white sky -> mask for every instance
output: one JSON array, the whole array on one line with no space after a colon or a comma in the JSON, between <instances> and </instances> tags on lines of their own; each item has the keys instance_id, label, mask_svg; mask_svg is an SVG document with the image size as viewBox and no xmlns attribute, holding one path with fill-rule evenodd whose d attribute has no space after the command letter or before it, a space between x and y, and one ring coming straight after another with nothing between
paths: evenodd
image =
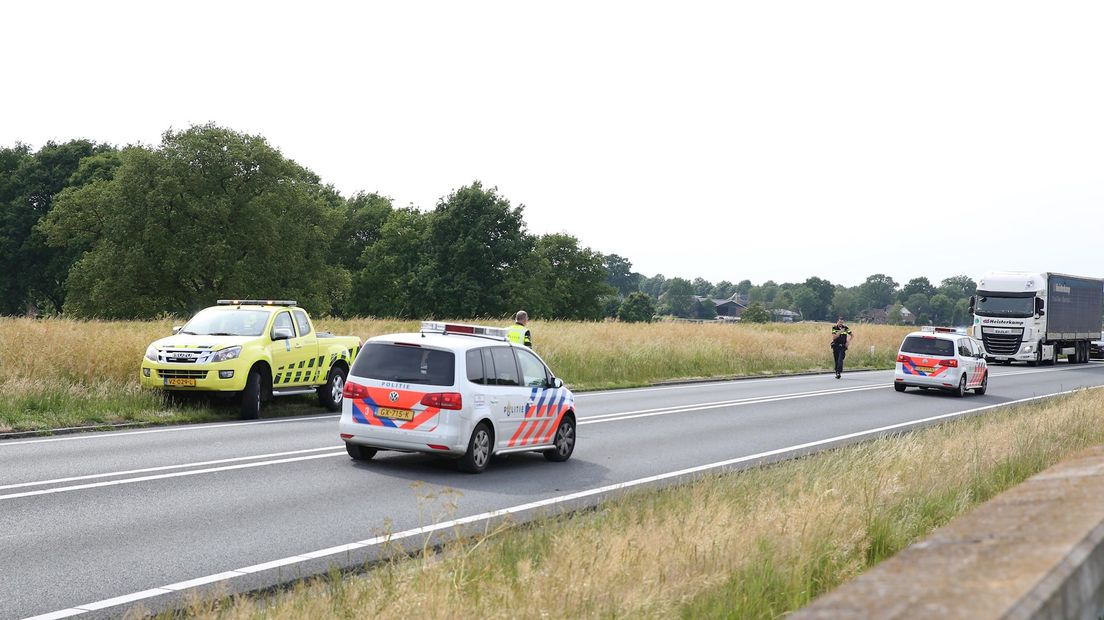
<instances>
[{"instance_id":1,"label":"white sky","mask_svg":"<svg viewBox=\"0 0 1104 620\"><path fill-rule=\"evenodd\" d=\"M1100 276L1104 189L1104 3L838 2L394 2L380 3L280 2L42 2L7 3L0 11L0 57L5 58L0 103L0 146L84 138L118 144L158 144L162 131L208 121L264 137L346 195L373 190L427 210L449 192L478 178L524 208L531 233L569 232L595 250L626 256L641 273L717 280L800 281L813 275L851 286L880 271L902 283L921 274L933 280L997 269L1046 270Z\"/></svg>"}]
</instances>

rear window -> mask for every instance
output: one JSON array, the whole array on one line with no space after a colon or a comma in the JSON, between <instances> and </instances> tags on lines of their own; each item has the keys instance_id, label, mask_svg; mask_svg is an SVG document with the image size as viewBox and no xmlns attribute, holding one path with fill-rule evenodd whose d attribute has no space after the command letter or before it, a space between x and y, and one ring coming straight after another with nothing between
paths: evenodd
<instances>
[{"instance_id":1,"label":"rear window","mask_svg":"<svg viewBox=\"0 0 1104 620\"><path fill-rule=\"evenodd\" d=\"M352 375L378 380L441 386L449 386L454 384L455 357L452 352L424 348L417 346L408 346L374 342L366 343L352 366Z\"/></svg>"},{"instance_id":2,"label":"rear window","mask_svg":"<svg viewBox=\"0 0 1104 620\"><path fill-rule=\"evenodd\" d=\"M954 356L954 345L953 341L931 337L913 336L907 336L901 347L901 352L908 353L931 356L942 356L949 357Z\"/></svg>"}]
</instances>

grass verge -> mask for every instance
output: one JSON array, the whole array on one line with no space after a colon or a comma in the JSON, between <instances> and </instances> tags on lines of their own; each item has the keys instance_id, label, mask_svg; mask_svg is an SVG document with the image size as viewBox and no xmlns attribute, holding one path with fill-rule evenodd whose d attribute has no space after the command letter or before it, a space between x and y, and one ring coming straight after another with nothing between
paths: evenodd
<instances>
[{"instance_id":1,"label":"grass verge","mask_svg":"<svg viewBox=\"0 0 1104 620\"><path fill-rule=\"evenodd\" d=\"M157 392L145 392L138 387L138 369L143 353L151 341L170 335L172 326L183 321L80 321L65 319L0 318L0 425L0 433L125 422L176 423L233 419L238 416L235 403L201 400L184 407L166 402ZM823 370L830 368L829 325L816 323L754 325L665 323L637 324L551 321L531 323L536 349L571 388L584 390L645 385L666 380L727 377ZM908 327L859 326L847 368L891 368L898 346ZM366 338L380 334L418 330L417 321L351 319L318 321L319 329ZM317 400L309 397L280 398L261 413L265 417L318 412Z\"/></svg>"},{"instance_id":2,"label":"grass verge","mask_svg":"<svg viewBox=\"0 0 1104 620\"><path fill-rule=\"evenodd\" d=\"M591 511L557 516L447 545L441 552L395 557L354 576L331 575L297 583L286 590L260 595L194 601L186 610L162 617L182 616L216 620L354 617L407 618L681 617L778 618L909 545L960 514L1079 450L1104 442L1104 390L1093 390L944 424L926 429L732 474L709 476L677 488L621 495ZM144 610L134 608L127 615L138 618Z\"/></svg>"}]
</instances>

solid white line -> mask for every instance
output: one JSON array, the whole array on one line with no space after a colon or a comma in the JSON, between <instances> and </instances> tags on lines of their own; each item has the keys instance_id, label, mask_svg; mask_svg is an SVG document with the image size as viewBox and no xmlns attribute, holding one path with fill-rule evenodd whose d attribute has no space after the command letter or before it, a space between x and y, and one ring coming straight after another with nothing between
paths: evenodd
<instances>
[{"instance_id":1,"label":"solid white line","mask_svg":"<svg viewBox=\"0 0 1104 620\"><path fill-rule=\"evenodd\" d=\"M750 405L800 399L837 394L847 394L856 392L890 388L889 384L881 385L860 387L824 393L812 393L797 395L786 395L771 397L764 397L746 400L702 405L692 405L673 410L664 410L649 412L640 412L628 414L607 414L600 419L588 418L581 418L576 424L581 425L612 422L656 416Z\"/></svg>"},{"instance_id":2,"label":"solid white line","mask_svg":"<svg viewBox=\"0 0 1104 620\"><path fill-rule=\"evenodd\" d=\"M214 424L197 424L168 427L144 430L113 432L93 432L69 436L27 440L10 440L0 441L0 448L33 444L108 438L137 436L149 434L174 432L197 431L226 428L234 428L258 425L279 424L309 422L337 418L341 415L335 414L295 418L288 418L257 421Z\"/></svg>"},{"instance_id":3,"label":"solid white line","mask_svg":"<svg viewBox=\"0 0 1104 620\"><path fill-rule=\"evenodd\" d=\"M265 567L280 567L304 562L363 548L404 539L527 511L546 507L671 479L718 469L856 438L882 434L891 431L993 409L1007 407L1073 393L1078 390L1068 390L1060 392L975 408L856 432L739 457L577 492L410 529L329 548L217 574L236 576L257 572ZM138 593L139 595L159 591L169 592L184 589L181 585L193 582L211 583L218 580L216 574ZM97 603L92 603L54 613L89 610L94 604L98 610L106 607L102 604L127 597L118 597ZM45 615L27 620L41 620L51 616ZM1085 390L1100 389L1104 386L1092 386Z\"/></svg>"},{"instance_id":4,"label":"solid white line","mask_svg":"<svg viewBox=\"0 0 1104 620\"><path fill-rule=\"evenodd\" d=\"M729 405L758 402L767 399L790 398L798 398L812 396L837 394L863 390L889 387L888 382L874 385L864 385L849 387L839 387L832 389L785 394L765 395L730 400L701 403L689 403L651 409L608 413L581 417L580 419L596 421L605 418L648 413L658 413L667 412L676 413L691 408Z\"/></svg>"},{"instance_id":5,"label":"solid white line","mask_svg":"<svg viewBox=\"0 0 1104 620\"><path fill-rule=\"evenodd\" d=\"M132 478L121 480L109 481L23 492L4 495L0 495L0 500L4 500L74 491L87 489L98 488L148 481L190 476L210 473L252 468L264 466L318 459L339 456L345 456L346 452L342 450L337 452L297 457L211 468Z\"/></svg>"},{"instance_id":6,"label":"solid white line","mask_svg":"<svg viewBox=\"0 0 1104 620\"><path fill-rule=\"evenodd\" d=\"M121 476L192 467L201 467L226 463L277 457L339 449L340 445L326 447L265 454L172 465L87 475L5 485L0 485L0 490L29 487L100 478Z\"/></svg>"}]
</instances>

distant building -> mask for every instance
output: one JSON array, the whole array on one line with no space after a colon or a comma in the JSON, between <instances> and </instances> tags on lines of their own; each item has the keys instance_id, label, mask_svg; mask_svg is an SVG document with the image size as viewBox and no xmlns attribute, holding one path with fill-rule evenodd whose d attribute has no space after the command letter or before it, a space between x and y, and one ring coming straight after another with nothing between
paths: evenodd
<instances>
[{"instance_id":1,"label":"distant building","mask_svg":"<svg viewBox=\"0 0 1104 620\"><path fill-rule=\"evenodd\" d=\"M696 300L702 303L713 303L718 317L740 318L747 307L747 303L742 303L736 299L736 294L732 298L724 299L717 299L695 296Z\"/></svg>"},{"instance_id":2,"label":"distant building","mask_svg":"<svg viewBox=\"0 0 1104 620\"><path fill-rule=\"evenodd\" d=\"M802 320L800 313L785 309L772 309L770 311L772 316L772 320L776 322L790 323Z\"/></svg>"}]
</instances>

